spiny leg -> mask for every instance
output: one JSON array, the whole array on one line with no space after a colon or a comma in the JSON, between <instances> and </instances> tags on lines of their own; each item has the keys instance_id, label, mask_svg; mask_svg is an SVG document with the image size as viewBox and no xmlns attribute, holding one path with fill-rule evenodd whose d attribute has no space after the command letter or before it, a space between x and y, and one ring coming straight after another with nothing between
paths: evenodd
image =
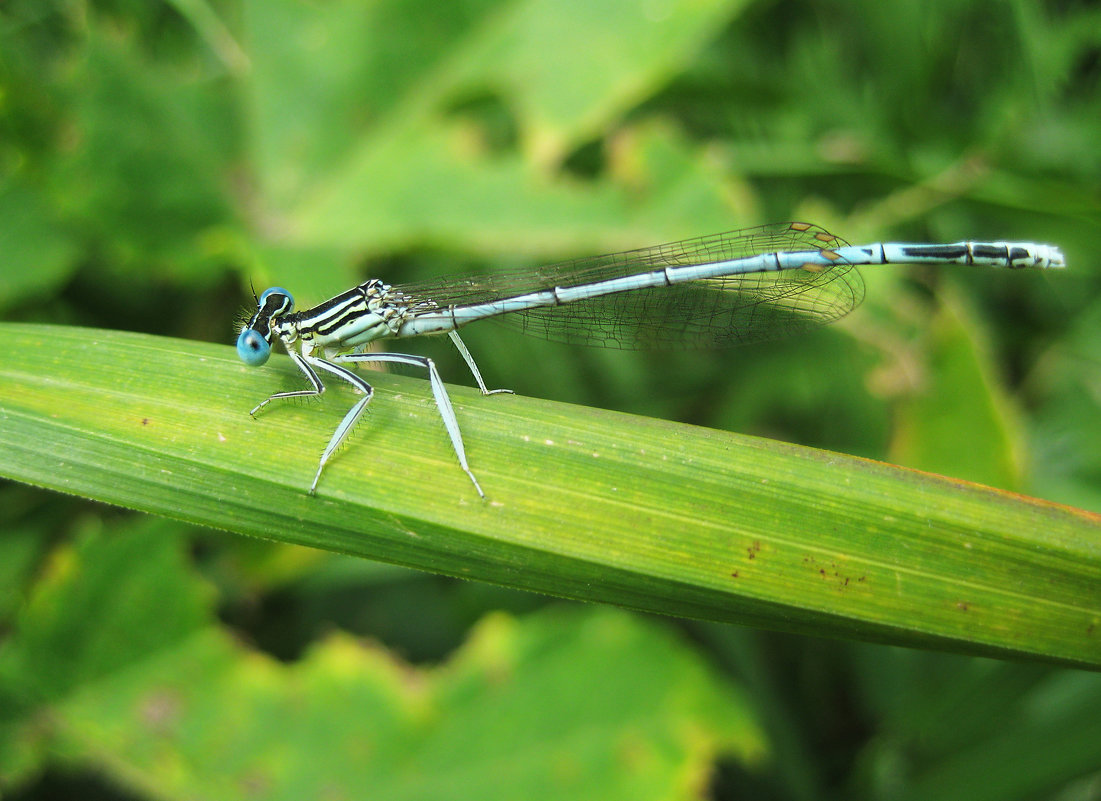
<instances>
[{"instance_id":1,"label":"spiny leg","mask_svg":"<svg viewBox=\"0 0 1101 801\"><path fill-rule=\"evenodd\" d=\"M512 390L508 389L502 389L488 390L481 374L472 356L455 329L448 332L449 337L470 369L483 395L499 394L503 393L508 394L514 394Z\"/></svg>"},{"instance_id":2,"label":"spiny leg","mask_svg":"<svg viewBox=\"0 0 1101 801\"><path fill-rule=\"evenodd\" d=\"M318 376L301 355L295 352L288 353L312 386L309 389L276 393L264 400L250 411L250 416L255 416L258 411L274 400L278 399L321 396L326 389Z\"/></svg>"},{"instance_id":3,"label":"spiny leg","mask_svg":"<svg viewBox=\"0 0 1101 801\"><path fill-rule=\"evenodd\" d=\"M373 395L373 387L354 373L328 361L314 357L303 357L307 362L344 380L362 392L364 396L349 410L334 432L320 459L317 471L308 493L314 494L325 464L347 437L366 408Z\"/></svg>"},{"instance_id":4,"label":"spiny leg","mask_svg":"<svg viewBox=\"0 0 1101 801\"><path fill-rule=\"evenodd\" d=\"M430 358L406 354L386 353L353 353L335 356L332 360L342 362L380 362L399 363L422 367L428 371L430 383L437 407L449 435L455 453L461 467L471 480L480 497L484 499L485 495L469 466L457 419L443 382L434 363Z\"/></svg>"}]
</instances>

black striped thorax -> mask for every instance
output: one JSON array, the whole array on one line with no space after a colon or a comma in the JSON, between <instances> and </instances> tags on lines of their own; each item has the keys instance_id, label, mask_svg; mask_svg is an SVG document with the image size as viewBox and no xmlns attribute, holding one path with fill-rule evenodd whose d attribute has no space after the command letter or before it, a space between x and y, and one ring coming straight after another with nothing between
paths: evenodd
<instances>
[{"instance_id":1,"label":"black striped thorax","mask_svg":"<svg viewBox=\"0 0 1101 801\"><path fill-rule=\"evenodd\" d=\"M371 279L316 306L299 312L292 312L273 319L271 325L273 332L285 343L290 344L299 339L316 347L336 347L361 345L374 340L394 335L405 320L415 313L435 308L435 304L430 301L416 300L378 279Z\"/></svg>"}]
</instances>

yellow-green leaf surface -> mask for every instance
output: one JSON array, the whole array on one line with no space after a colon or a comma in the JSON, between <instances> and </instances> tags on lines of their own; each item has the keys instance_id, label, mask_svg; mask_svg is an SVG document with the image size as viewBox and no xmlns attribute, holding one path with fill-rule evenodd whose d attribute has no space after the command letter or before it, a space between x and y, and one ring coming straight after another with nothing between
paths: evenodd
<instances>
[{"instance_id":1,"label":"yellow-green leaf surface","mask_svg":"<svg viewBox=\"0 0 1101 801\"><path fill-rule=\"evenodd\" d=\"M378 374L375 402L350 443L327 468L316 496L306 494L320 451L354 397L335 386L320 403L270 408L254 421L246 411L272 392L302 385L288 359L278 356L260 370L240 365L231 347L100 330L9 324L1 327L9 350L0 368L0 473L19 480L213 527L533 590L659 612L802 632L1005 655L1026 655L1092 667L1101 667L1101 522L1094 514L885 464L712 430L520 397L482 395L460 386L451 391L471 463L489 497L483 502L457 466L425 381Z\"/></svg>"}]
</instances>

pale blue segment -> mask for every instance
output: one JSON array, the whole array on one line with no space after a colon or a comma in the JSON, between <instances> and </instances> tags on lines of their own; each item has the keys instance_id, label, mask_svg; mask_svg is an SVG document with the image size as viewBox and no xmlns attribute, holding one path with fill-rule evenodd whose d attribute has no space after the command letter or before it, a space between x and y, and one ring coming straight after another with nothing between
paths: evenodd
<instances>
[{"instance_id":1,"label":"pale blue segment","mask_svg":"<svg viewBox=\"0 0 1101 801\"><path fill-rule=\"evenodd\" d=\"M477 320L546 307L555 307L621 293L627 293L694 282L781 271L800 270L812 272L864 265L895 264L962 264L1011 268L1061 268L1066 265L1061 251L1053 246L1032 243L1031 242L961 242L944 245L889 243L766 253L740 258L653 269L653 264L639 263L637 273L586 284L547 287L547 289L470 305L458 305L416 314L401 325L395 336L405 337L450 331ZM790 301L802 293L797 291L786 295ZM806 293L820 288L808 282ZM421 288L425 295L432 298L430 291Z\"/></svg>"},{"instance_id":2,"label":"pale blue segment","mask_svg":"<svg viewBox=\"0 0 1101 801\"><path fill-rule=\"evenodd\" d=\"M284 296L288 299L288 303L284 311L288 312L292 310L294 305L293 297L289 291L281 287L271 287L263 292L259 299L259 306L263 307L267 299L273 294L280 294Z\"/></svg>"}]
</instances>

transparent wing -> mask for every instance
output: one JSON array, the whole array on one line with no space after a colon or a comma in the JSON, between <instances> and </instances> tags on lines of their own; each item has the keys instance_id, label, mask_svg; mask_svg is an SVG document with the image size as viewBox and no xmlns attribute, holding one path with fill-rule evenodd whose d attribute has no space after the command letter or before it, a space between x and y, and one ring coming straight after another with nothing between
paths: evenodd
<instances>
[{"instance_id":1,"label":"transparent wing","mask_svg":"<svg viewBox=\"0 0 1101 801\"><path fill-rule=\"evenodd\" d=\"M526 333L556 341L628 349L659 349L726 346L779 338L839 319L862 301L865 287L856 267L841 260L829 268L760 272L617 293L558 306L534 308L492 318ZM482 275L466 275L395 287L415 302L431 301L437 308L484 303L553 287L577 286L668 267L704 264L775 252L831 249L847 245L844 241L813 225L785 222L630 251L573 260L525 270Z\"/></svg>"}]
</instances>

